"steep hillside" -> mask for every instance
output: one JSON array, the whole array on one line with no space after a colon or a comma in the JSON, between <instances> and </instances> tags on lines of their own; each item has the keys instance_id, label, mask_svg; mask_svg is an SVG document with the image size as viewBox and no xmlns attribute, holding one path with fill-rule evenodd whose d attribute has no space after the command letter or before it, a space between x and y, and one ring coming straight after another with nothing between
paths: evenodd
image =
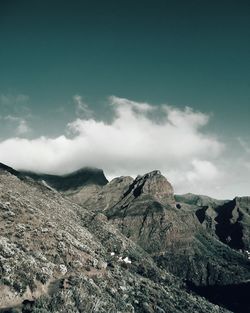
<instances>
[{"instance_id":1,"label":"steep hillside","mask_svg":"<svg viewBox=\"0 0 250 313\"><path fill-rule=\"evenodd\" d=\"M108 312L112 313L147 312L171 312L175 313L188 312L225 312L227 311L208 302L204 299L186 292L182 283L164 269L159 268L148 253L124 235L110 223L102 213L86 210L64 198L61 194L29 178L24 177L14 170L1 166L0 171L0 227L1 231L0 244L0 307L2 312L34 312L38 313L59 312ZM164 201L166 195L162 198L164 192L156 196Z\"/></svg>"},{"instance_id":2,"label":"steep hillside","mask_svg":"<svg viewBox=\"0 0 250 313\"><path fill-rule=\"evenodd\" d=\"M123 195L127 190L130 185L133 181L132 177L126 176L128 177L121 177L115 178L105 185L103 186L93 185L85 186L79 190L77 190L74 192L70 192L64 193L66 196L76 203L81 205L90 210L99 211L105 210L114 205L121 199Z\"/></svg>"},{"instance_id":3,"label":"steep hillside","mask_svg":"<svg viewBox=\"0 0 250 313\"><path fill-rule=\"evenodd\" d=\"M208 285L237 283L245 279L250 276L248 260L242 255L228 248L213 236L204 230L195 212L187 207L183 208L175 203L172 186L169 183L157 170L141 177L136 178L124 194L122 199L113 206L108 209L105 213L110 221L116 225L124 234L138 244L149 253L153 256L156 261L174 273L197 285ZM232 275L236 270L238 275Z\"/></svg>"}]
</instances>

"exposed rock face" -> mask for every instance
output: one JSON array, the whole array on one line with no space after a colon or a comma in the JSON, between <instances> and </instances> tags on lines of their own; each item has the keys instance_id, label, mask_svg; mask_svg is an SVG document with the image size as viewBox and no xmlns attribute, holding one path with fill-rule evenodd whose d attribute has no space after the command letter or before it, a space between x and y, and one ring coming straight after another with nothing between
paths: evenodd
<instances>
[{"instance_id":1,"label":"exposed rock face","mask_svg":"<svg viewBox=\"0 0 250 313\"><path fill-rule=\"evenodd\" d=\"M181 196L175 196L176 199L181 207L194 210L199 221L205 229L218 238L222 242L234 249L239 250L250 250L250 197L237 197L231 201L227 200L224 201L220 200L216 200L208 197L189 194Z\"/></svg>"},{"instance_id":2,"label":"exposed rock face","mask_svg":"<svg viewBox=\"0 0 250 313\"><path fill-rule=\"evenodd\" d=\"M132 198L136 199L135 198L147 196L162 204L172 204L176 201L174 201L173 189L171 185L164 176L161 175L160 171L153 171L149 173L142 176L138 176L134 181L129 187L124 196L122 200L123 203L130 202Z\"/></svg>"},{"instance_id":3,"label":"exposed rock face","mask_svg":"<svg viewBox=\"0 0 250 313\"><path fill-rule=\"evenodd\" d=\"M137 177L124 194L121 200L104 212L110 221L125 235L141 246L145 250L150 253L158 264L193 284L198 286L232 284L241 282L250 276L248 260L241 254L230 249L216 239L216 225L214 220L217 215L216 212L217 205L225 203L225 201L219 201L206 197L201 198L192 196L188 196L189 204L176 203L173 194L173 189L167 181L157 170L141 177ZM237 276L233 275L235 271L239 272Z\"/></svg>"},{"instance_id":4,"label":"exposed rock face","mask_svg":"<svg viewBox=\"0 0 250 313\"><path fill-rule=\"evenodd\" d=\"M165 250L166 245L163 241L162 233L167 232L173 226L171 220L166 218L164 205L168 206L174 204L173 189L167 179L161 175L159 171L154 171L143 176L138 176L127 188L118 202L114 205L108 208L105 213L109 219L113 223L120 228L125 235L134 241L138 243L145 249L151 253L155 251L159 251L160 247Z\"/></svg>"},{"instance_id":5,"label":"exposed rock face","mask_svg":"<svg viewBox=\"0 0 250 313\"><path fill-rule=\"evenodd\" d=\"M89 193L89 192L85 187L75 192L73 200L85 207L94 210L108 210L118 204L121 205L121 203L130 202L132 198L150 197L156 201L163 204L166 203L174 203L173 189L171 185L164 176L163 177L159 171L154 171L143 176L139 176L134 180L132 177L126 176L119 177L114 179L104 186L97 189L96 187L95 191ZM91 197L88 196L91 193Z\"/></svg>"},{"instance_id":6,"label":"exposed rock face","mask_svg":"<svg viewBox=\"0 0 250 313\"><path fill-rule=\"evenodd\" d=\"M97 202L98 200L98 206L97 204L98 209L102 210L106 210L111 207L113 207L116 203L120 201L129 187L132 182L133 182L133 178L128 176L124 176L116 178L115 178L110 182L102 188L101 192L98 195Z\"/></svg>"},{"instance_id":7,"label":"exposed rock face","mask_svg":"<svg viewBox=\"0 0 250 313\"><path fill-rule=\"evenodd\" d=\"M175 313L190 312L201 312L205 313L226 312L223 308L216 306L197 296L189 294L183 289L183 284L176 278L164 269L160 269L151 257L138 245L126 237L108 221L103 214L87 210L66 199L60 194L30 179L20 177L17 172L1 167L0 172L0 228L1 232L0 243L0 309L15 307L19 312L23 305L23 312L34 312L38 313L69 312L81 313L98 312L122 313L165 312Z\"/></svg>"},{"instance_id":8,"label":"exposed rock face","mask_svg":"<svg viewBox=\"0 0 250 313\"><path fill-rule=\"evenodd\" d=\"M96 188L96 192L92 192L90 197L86 198L89 193L86 188L82 188L76 195L79 197L76 202L81 205L92 210L100 210L98 211L106 210L111 207L113 207L116 203L120 201L124 194L128 189L130 185L133 181L132 177L126 176L128 177L121 177L115 178L109 182L109 183L102 187L98 186L99 189Z\"/></svg>"},{"instance_id":9,"label":"exposed rock face","mask_svg":"<svg viewBox=\"0 0 250 313\"><path fill-rule=\"evenodd\" d=\"M238 197L233 200L224 204L225 205L220 206L215 209L217 215L214 219L216 223L216 234L221 241L227 244L231 247L235 249L250 250L250 197Z\"/></svg>"},{"instance_id":10,"label":"exposed rock face","mask_svg":"<svg viewBox=\"0 0 250 313\"><path fill-rule=\"evenodd\" d=\"M88 207L87 203L89 202L93 203L93 201L94 201L96 205L91 208L94 211L98 207L97 202L98 199L97 196L102 189L102 186L94 184L90 184L92 185L87 185L77 189L78 190L70 190L66 192L62 192L62 194L75 203L81 205L85 207ZM96 199L96 201L93 200Z\"/></svg>"},{"instance_id":11,"label":"exposed rock face","mask_svg":"<svg viewBox=\"0 0 250 313\"><path fill-rule=\"evenodd\" d=\"M195 212L195 214L199 222L205 230L211 234L211 235L216 236L216 223L215 218L217 217L216 208L220 207L230 201L228 200L219 200L215 199L205 196L201 195L197 195L190 193L182 195L175 195L176 202L178 207L184 209L182 210L187 210Z\"/></svg>"}]
</instances>

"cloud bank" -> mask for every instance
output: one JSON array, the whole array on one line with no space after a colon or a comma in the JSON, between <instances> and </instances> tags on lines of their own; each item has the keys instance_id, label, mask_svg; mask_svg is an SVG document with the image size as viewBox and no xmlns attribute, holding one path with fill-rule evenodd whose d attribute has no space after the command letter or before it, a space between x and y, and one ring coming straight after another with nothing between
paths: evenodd
<instances>
[{"instance_id":1,"label":"cloud bank","mask_svg":"<svg viewBox=\"0 0 250 313\"><path fill-rule=\"evenodd\" d=\"M188 107L181 109L166 105L154 106L148 103L141 103L113 96L108 99L113 110L113 117L112 122L108 123L93 118L91 112L80 96L75 96L74 99L78 109L86 112L85 117L77 118L66 126L65 134L54 138L42 137L31 139L17 137L4 140L0 144L0 161L15 168L41 172L63 174L87 166L102 167L109 178L122 175L130 175L135 176L154 169L160 169L173 184L178 193L189 191L214 195L219 195L225 176L218 161L223 153L224 144L215 137L205 131L205 127L209 122L209 115L194 111Z\"/></svg>"}]
</instances>

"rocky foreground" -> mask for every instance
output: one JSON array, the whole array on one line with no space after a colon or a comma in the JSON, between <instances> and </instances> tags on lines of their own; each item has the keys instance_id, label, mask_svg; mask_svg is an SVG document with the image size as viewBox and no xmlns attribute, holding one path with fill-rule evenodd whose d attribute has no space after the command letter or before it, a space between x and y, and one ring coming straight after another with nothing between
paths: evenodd
<instances>
[{"instance_id":1,"label":"rocky foreground","mask_svg":"<svg viewBox=\"0 0 250 313\"><path fill-rule=\"evenodd\" d=\"M206 197L191 195L175 196L171 185L158 170L136 178L126 177L117 178L108 183L102 171L94 170L93 177L90 169L81 171L62 177L19 172L0 164L0 312L34 312L38 313L59 312L108 312L112 313L153 312L167 313L196 312L250 312L249 304L244 295L249 288L250 272L249 247L250 215L250 198L237 198L232 201L219 201ZM213 297L213 290L219 290L223 298ZM209 295L206 288L210 288Z\"/></svg>"}]
</instances>

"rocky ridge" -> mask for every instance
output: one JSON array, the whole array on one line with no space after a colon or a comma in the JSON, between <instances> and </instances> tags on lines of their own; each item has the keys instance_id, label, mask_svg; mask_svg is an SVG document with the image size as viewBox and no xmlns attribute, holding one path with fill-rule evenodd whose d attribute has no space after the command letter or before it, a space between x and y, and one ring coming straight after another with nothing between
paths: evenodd
<instances>
[{"instance_id":1,"label":"rocky ridge","mask_svg":"<svg viewBox=\"0 0 250 313\"><path fill-rule=\"evenodd\" d=\"M116 185L109 183L102 188L100 192L81 205L89 210L94 209L105 214L110 222L114 225L127 237L132 240L150 254L157 265L186 281L188 285L198 288L204 288L211 287L216 288L228 286L232 289L248 282L250 278L250 268L248 247L249 229L249 222L248 215L249 209L248 198L222 201L203 196L189 194L181 196L174 196L173 189L169 182L163 177L159 171L154 171L143 176L138 176L134 181L130 180L123 184L124 188L117 190ZM113 202L106 201L107 197L117 199ZM103 201L102 206L98 205L100 197Z\"/></svg>"},{"instance_id":2,"label":"rocky ridge","mask_svg":"<svg viewBox=\"0 0 250 313\"><path fill-rule=\"evenodd\" d=\"M226 312L226 310L186 291L183 282L171 274L164 268L160 268L151 256L135 242L125 236L114 224L109 222L107 217L100 211L85 209L69 200L56 191L49 188L44 185L22 175L16 171L1 165L0 170L0 227L1 231L0 244L0 308L2 312L34 312L38 313L57 312L108 312L112 313L123 312L171 312L175 313L186 312ZM156 197L165 203L166 197L173 197L159 187L155 188L161 192ZM151 185L145 185L145 192L150 196Z\"/></svg>"}]
</instances>

